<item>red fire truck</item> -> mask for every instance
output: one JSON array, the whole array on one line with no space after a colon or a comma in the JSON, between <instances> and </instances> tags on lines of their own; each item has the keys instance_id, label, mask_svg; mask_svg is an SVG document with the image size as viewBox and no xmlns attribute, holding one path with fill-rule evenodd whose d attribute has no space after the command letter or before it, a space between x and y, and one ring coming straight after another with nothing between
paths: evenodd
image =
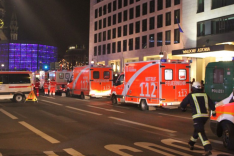
<instances>
[{"instance_id":1,"label":"red fire truck","mask_svg":"<svg viewBox=\"0 0 234 156\"><path fill-rule=\"evenodd\" d=\"M138 104L142 110L147 110L149 106L158 106L179 105L183 99L190 91L190 65L188 62L181 60L164 60L164 62L157 60L153 61L135 62L125 64L125 68L123 73L119 76L111 92L112 104L125 103L131 103Z\"/></svg>"}]
</instances>

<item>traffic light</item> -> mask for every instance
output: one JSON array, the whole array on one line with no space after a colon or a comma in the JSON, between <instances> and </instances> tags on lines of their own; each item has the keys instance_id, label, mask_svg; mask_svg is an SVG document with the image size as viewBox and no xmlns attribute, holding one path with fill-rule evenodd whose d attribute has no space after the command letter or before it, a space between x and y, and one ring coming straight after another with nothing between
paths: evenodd
<instances>
[{"instance_id":1,"label":"traffic light","mask_svg":"<svg viewBox=\"0 0 234 156\"><path fill-rule=\"evenodd\" d=\"M48 64L44 64L43 66L43 70L46 71L50 70L49 69L49 65Z\"/></svg>"}]
</instances>

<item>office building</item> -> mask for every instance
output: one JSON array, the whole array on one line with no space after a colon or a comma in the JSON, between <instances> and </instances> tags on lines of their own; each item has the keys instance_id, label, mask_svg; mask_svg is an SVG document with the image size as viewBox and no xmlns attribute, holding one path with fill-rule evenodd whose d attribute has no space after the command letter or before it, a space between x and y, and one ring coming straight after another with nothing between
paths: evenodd
<instances>
[{"instance_id":1,"label":"office building","mask_svg":"<svg viewBox=\"0 0 234 156\"><path fill-rule=\"evenodd\" d=\"M183 37L181 36L183 30L179 28L179 25L182 21L181 14L182 16L182 5L180 0L90 0L90 30L89 53L89 64L92 60L96 64L111 65L116 73L122 72L124 63L131 62L151 60L157 60L164 58L177 59L182 57L172 56L172 50L177 49L184 49Z\"/></svg>"}]
</instances>

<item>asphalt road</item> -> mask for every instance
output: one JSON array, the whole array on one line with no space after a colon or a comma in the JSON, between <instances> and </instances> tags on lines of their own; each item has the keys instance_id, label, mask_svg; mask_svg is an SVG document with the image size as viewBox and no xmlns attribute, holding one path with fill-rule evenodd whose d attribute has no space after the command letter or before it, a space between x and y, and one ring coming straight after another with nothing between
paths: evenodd
<instances>
[{"instance_id":1,"label":"asphalt road","mask_svg":"<svg viewBox=\"0 0 234 156\"><path fill-rule=\"evenodd\" d=\"M119 155L128 156L132 155L137 156L175 156L179 155L186 156L199 156L205 152L199 139L194 151L190 151L187 146L187 143L190 138L193 131L193 126L190 109L184 113L177 109L161 109L146 111L142 111L135 105L127 104L123 104L116 106L112 106L109 98L82 100L77 97L62 97L58 96L52 97L39 96L38 102L28 101L24 103L14 103L9 100L0 100L0 156L26 156L67 156L71 155L76 156L117 156ZM227 150L223 147L221 138L216 137L211 131L209 127L209 123L206 123L206 131L207 135L210 140L213 147L213 155L223 156L226 155L234 155L234 151Z\"/></svg>"}]
</instances>

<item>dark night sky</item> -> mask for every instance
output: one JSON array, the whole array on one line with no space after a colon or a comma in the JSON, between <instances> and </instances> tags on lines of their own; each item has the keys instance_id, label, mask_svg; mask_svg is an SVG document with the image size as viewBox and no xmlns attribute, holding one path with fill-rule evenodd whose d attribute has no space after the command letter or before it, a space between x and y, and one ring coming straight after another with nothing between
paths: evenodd
<instances>
[{"instance_id":1,"label":"dark night sky","mask_svg":"<svg viewBox=\"0 0 234 156\"><path fill-rule=\"evenodd\" d=\"M89 34L89 10L90 0L6 0L6 5L10 8L6 8L6 12L7 16L11 16L12 10L15 10L18 19L19 33L18 40L25 40L30 41L41 42L45 44L57 46L59 49L59 56L63 55L67 49L69 45L76 45L74 44L82 45L84 44L88 50Z\"/></svg>"}]
</instances>

